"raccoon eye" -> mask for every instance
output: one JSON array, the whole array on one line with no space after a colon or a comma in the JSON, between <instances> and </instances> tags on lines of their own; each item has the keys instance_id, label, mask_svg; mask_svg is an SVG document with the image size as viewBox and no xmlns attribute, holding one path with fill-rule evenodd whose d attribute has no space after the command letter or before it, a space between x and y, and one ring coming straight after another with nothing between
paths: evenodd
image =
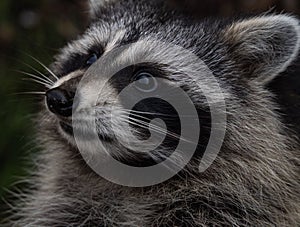
<instances>
[{"instance_id":1,"label":"raccoon eye","mask_svg":"<svg viewBox=\"0 0 300 227\"><path fill-rule=\"evenodd\" d=\"M147 72L140 72L136 74L134 81L134 85L139 91L146 92L152 92L156 90L158 86L158 84L156 78L149 73Z\"/></svg>"},{"instance_id":2,"label":"raccoon eye","mask_svg":"<svg viewBox=\"0 0 300 227\"><path fill-rule=\"evenodd\" d=\"M98 59L98 55L95 53L93 53L93 54L89 56L87 62L86 60L85 66L88 67L95 63Z\"/></svg>"}]
</instances>

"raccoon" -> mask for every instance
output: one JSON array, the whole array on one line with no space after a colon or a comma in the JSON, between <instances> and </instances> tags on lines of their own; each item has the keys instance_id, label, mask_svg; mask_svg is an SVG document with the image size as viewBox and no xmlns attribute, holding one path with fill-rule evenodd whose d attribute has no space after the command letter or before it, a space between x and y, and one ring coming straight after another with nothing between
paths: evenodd
<instances>
[{"instance_id":1,"label":"raccoon","mask_svg":"<svg viewBox=\"0 0 300 227\"><path fill-rule=\"evenodd\" d=\"M37 167L33 174L32 186L19 206L18 212L11 219L14 226L297 226L300 222L299 183L299 149L296 136L282 123L275 97L267 88L268 83L287 69L297 57L300 43L300 23L294 16L269 14L233 19L196 19L178 10L170 9L164 1L154 0L89 0L91 23L85 33L62 49L49 70L51 80L56 79L55 83L49 85L46 94L46 101L42 103L43 108L37 120L38 130L38 142L43 149L36 161ZM141 125L149 125L149 120L159 117L166 121L169 133L158 151L142 155L124 148L118 143L110 126L104 122L108 114L107 108L115 104L117 94L133 80L155 91L159 76L165 78L180 86L189 96L196 108L201 128L196 151L191 161L172 178L162 183L146 187L129 187L116 184L103 178L91 169L79 150L74 139L74 121L72 117L77 93L81 102L90 104L89 99L80 90L80 82L86 74L93 74L92 66L97 69L97 62L104 56L115 49L128 44L129 48L106 64L116 64L120 61L130 61L139 57L139 51L144 50L155 59L167 59L167 62L147 62L131 65L116 73L113 81L109 81L103 92L113 102L100 102L95 106L102 111L96 117L97 134L112 156L125 164L137 167L148 167L164 160L178 144L178 138L170 135L180 134L179 117L167 118L177 112L163 101L148 99L137 106L131 117L136 124L131 125L143 137L149 137L149 131ZM179 53L157 48L144 40L156 40L177 45L195 54L206 64L218 82L225 98L227 119L225 137L218 156L206 171L199 172L198 166L208 141L212 126L210 109L203 93L187 76L183 69L191 63ZM120 135L126 138L127 130L122 128L122 118L112 115ZM197 83L209 85L210 81L203 75L197 78ZM93 113L87 109L82 116L89 118ZM92 80L103 80L100 74Z\"/></svg>"}]
</instances>

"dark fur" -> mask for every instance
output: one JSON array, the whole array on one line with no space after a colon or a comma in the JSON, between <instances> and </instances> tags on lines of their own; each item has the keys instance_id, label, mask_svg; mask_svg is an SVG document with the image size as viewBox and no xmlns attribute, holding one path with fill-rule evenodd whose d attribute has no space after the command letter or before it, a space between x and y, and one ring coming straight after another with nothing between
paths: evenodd
<instances>
[{"instance_id":1,"label":"dark fur","mask_svg":"<svg viewBox=\"0 0 300 227\"><path fill-rule=\"evenodd\" d=\"M159 185L145 188L131 188L115 185L103 179L92 171L82 159L77 149L58 133L58 120L46 110L41 113L38 122L39 126L38 141L43 150L36 162L38 166L33 179L34 190L26 197L26 202L20 206L20 211L13 219L16 226L172 226L297 226L300 222L299 187L299 152L296 141L287 131L276 111L277 107L271 94L265 89L265 85L287 67L285 63L293 61L296 45L299 40L299 35L294 27L280 20L251 26L235 26L240 22L231 20L221 21L207 20L199 21L177 12L169 11L161 2L142 0L140 1L117 1L92 9L92 23L85 36L92 37L97 29L107 28L108 33L125 27L127 33L119 44L129 43L148 36L167 42L171 42L192 50L210 67L225 92L232 95L226 99L228 115L228 122L226 136L221 152L211 167L203 173L198 173L199 155L193 159L185 171L166 182ZM72 45L63 49L52 68L56 75L62 77L81 68L83 74L82 63L95 48L101 52L107 44L95 42L95 37L81 42L78 49ZM64 86L74 89L78 81L71 84L70 80ZM186 84L190 93L193 89L191 84Z\"/></svg>"}]
</instances>

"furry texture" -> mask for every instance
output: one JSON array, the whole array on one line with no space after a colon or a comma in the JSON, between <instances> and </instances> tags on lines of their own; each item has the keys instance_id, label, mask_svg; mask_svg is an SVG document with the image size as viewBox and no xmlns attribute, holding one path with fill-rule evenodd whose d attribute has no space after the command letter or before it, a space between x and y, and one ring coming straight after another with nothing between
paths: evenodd
<instances>
[{"instance_id":1,"label":"furry texture","mask_svg":"<svg viewBox=\"0 0 300 227\"><path fill-rule=\"evenodd\" d=\"M228 119L226 136L221 152L211 167L203 173L198 173L199 155L195 157L185 170L165 183L147 188L128 188L112 184L95 174L82 159L71 137L61 130L58 119L46 110L41 113L38 121L39 135L38 143L44 148L36 162L37 166L33 179L33 188L26 196L16 215L12 217L14 226L198 226L297 226L300 222L299 183L299 151L296 141L281 122L273 96L265 89L265 85L286 68L298 54L300 39L299 22L293 17L282 15L267 15L239 20L217 21L210 20L198 21L178 12L170 11L160 2L143 0L113 1L102 4L92 1L92 24L84 35L63 49L52 67L55 74L61 78L56 84L67 89L75 89L79 79L85 72L80 66L92 50L96 49L103 53L123 44L151 38L176 44L189 49L198 55L210 68L218 80L226 98ZM163 50L159 52L153 51L153 57L160 56L162 60L169 59L168 64L161 69L165 71L167 76L185 85L196 106L203 107L205 102L183 74L173 72L172 69L191 64L180 58L180 53L173 55ZM118 60L132 59L140 47ZM210 83L205 77L199 77L199 83ZM114 144L111 149L113 154L117 148ZM125 151L123 159L128 158Z\"/></svg>"}]
</instances>

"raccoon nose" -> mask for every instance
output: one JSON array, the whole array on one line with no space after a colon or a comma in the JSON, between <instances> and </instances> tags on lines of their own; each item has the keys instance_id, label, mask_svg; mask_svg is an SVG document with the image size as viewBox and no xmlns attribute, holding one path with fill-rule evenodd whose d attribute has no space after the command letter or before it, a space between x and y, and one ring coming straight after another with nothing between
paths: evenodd
<instances>
[{"instance_id":1,"label":"raccoon nose","mask_svg":"<svg viewBox=\"0 0 300 227\"><path fill-rule=\"evenodd\" d=\"M72 108L73 104L74 94L71 93L66 91L59 88L53 88L55 89L48 90L46 93L46 99L47 105L50 111L55 114L65 117L70 117L72 114Z\"/></svg>"}]
</instances>

